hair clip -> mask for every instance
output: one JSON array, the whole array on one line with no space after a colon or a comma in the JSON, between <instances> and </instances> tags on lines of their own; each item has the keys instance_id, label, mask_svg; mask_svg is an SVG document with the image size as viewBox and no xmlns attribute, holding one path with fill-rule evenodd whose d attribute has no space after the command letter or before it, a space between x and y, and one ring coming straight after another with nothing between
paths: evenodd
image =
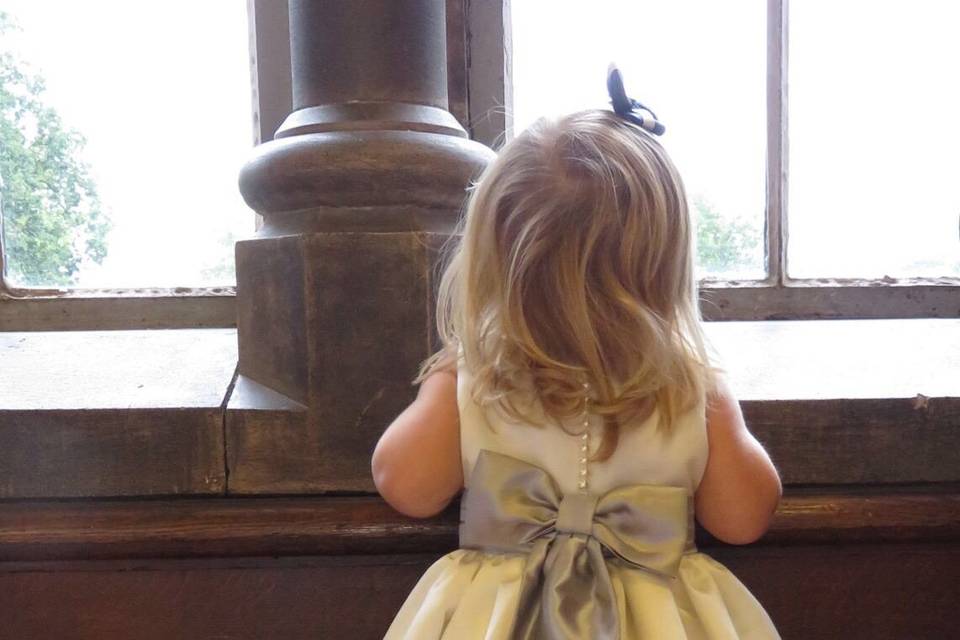
<instances>
[{"instance_id":1,"label":"hair clip","mask_svg":"<svg viewBox=\"0 0 960 640\"><path fill-rule=\"evenodd\" d=\"M608 67L607 87L614 112L621 117L658 136L664 134L665 126L659 122L654 112L638 101L628 97L625 91L622 74L616 66L612 64Z\"/></svg>"}]
</instances>

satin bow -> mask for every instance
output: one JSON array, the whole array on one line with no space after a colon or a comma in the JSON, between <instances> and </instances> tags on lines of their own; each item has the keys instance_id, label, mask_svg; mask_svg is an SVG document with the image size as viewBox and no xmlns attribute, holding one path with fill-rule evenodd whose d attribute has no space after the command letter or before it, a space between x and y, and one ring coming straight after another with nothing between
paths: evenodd
<instances>
[{"instance_id":1,"label":"satin bow","mask_svg":"<svg viewBox=\"0 0 960 640\"><path fill-rule=\"evenodd\" d=\"M488 450L481 450L461 502L460 547L495 552L529 552L523 575L518 612L509 638L526 639L620 639L620 627L616 597L604 556L605 552L633 566L669 578L675 578L683 552L693 546L691 501L685 488L656 485L634 485L619 487L599 496L580 493L562 495L550 475L538 466Z\"/></svg>"}]
</instances>

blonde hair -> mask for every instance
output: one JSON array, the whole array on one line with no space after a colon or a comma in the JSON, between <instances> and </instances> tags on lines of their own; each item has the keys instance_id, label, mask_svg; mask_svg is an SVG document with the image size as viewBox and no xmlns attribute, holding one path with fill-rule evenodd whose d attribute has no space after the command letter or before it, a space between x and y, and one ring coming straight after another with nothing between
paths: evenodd
<instances>
[{"instance_id":1,"label":"blonde hair","mask_svg":"<svg viewBox=\"0 0 960 640\"><path fill-rule=\"evenodd\" d=\"M555 120L541 119L503 148L471 191L467 209L455 232L438 292L437 328L444 347L422 363L416 384L437 370L454 370L459 354L475 378L471 397L482 406L493 405L515 420L542 425L521 398L538 397L544 414L557 422L584 411L584 381L591 385L590 409L604 418L604 436L597 459L607 459L616 448L620 427L659 411L658 426L669 429L680 414L694 408L714 382L701 325L693 267L693 231L681 178L662 146L646 131L605 110L588 110Z\"/></svg>"}]
</instances>

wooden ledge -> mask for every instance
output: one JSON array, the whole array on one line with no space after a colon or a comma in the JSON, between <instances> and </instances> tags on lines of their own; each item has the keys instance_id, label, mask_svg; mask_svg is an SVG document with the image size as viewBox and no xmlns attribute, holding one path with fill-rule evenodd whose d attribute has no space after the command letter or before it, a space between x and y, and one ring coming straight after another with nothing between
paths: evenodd
<instances>
[{"instance_id":1,"label":"wooden ledge","mask_svg":"<svg viewBox=\"0 0 960 640\"><path fill-rule=\"evenodd\" d=\"M0 503L0 561L22 561L262 556L442 553L456 548L459 507L455 503L437 518L418 520L401 517L380 499L372 497L275 498L203 498L178 500L25 502ZM960 540L960 487L920 489L843 491L828 494L796 491L785 496L768 534L753 546L832 543L939 542ZM697 542L702 548L722 545L698 527Z\"/></svg>"},{"instance_id":2,"label":"wooden ledge","mask_svg":"<svg viewBox=\"0 0 960 640\"><path fill-rule=\"evenodd\" d=\"M129 496L317 495L331 492L374 493L368 465L370 452L390 416L402 410L404 398L396 396L372 418L366 409L376 397L353 398L358 412L333 416L322 407L291 406L251 391L250 383L233 375L237 360L236 333L230 329L0 333L0 499L107 498ZM785 485L838 485L960 483L960 319L912 319L707 323L707 333L721 354L751 430L771 454ZM344 435L332 446L319 435L332 433ZM327 395L359 393L348 385Z\"/></svg>"}]
</instances>

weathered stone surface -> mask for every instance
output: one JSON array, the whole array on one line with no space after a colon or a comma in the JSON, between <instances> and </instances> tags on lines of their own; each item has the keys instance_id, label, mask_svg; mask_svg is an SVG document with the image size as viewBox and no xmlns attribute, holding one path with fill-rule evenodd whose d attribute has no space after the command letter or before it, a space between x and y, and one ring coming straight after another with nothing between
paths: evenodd
<instances>
[{"instance_id":1,"label":"weathered stone surface","mask_svg":"<svg viewBox=\"0 0 960 640\"><path fill-rule=\"evenodd\" d=\"M221 405L236 365L235 330L202 329L198 330L11 333L0 334L0 498L125 496L183 494L223 494L225 486Z\"/></svg>"},{"instance_id":2,"label":"weathered stone surface","mask_svg":"<svg viewBox=\"0 0 960 640\"><path fill-rule=\"evenodd\" d=\"M0 411L76 410L189 408L202 409L220 407L236 365L236 329L187 329L176 330L79 331L53 332L0 332Z\"/></svg>"},{"instance_id":3,"label":"weathered stone surface","mask_svg":"<svg viewBox=\"0 0 960 640\"><path fill-rule=\"evenodd\" d=\"M271 251L296 251L304 266L302 278L279 279L274 286L298 291L278 295L303 300L303 316L282 318L284 323L263 320L269 309L242 307L238 325L253 345L285 344L285 336L301 327L307 343L300 354L282 347L270 361L270 350L259 350L259 360L247 360L241 344L240 375L263 383L262 372L288 356L303 358L306 388L291 387L290 399L307 406L285 415L283 411L259 412L228 404L227 427L231 493L259 492L374 491L369 472L369 457L380 433L414 397L416 390L410 383L421 361L436 347L433 294L439 247L447 237L441 234L377 233L317 233L268 242L252 241L244 249L251 264L274 263Z\"/></svg>"},{"instance_id":4,"label":"weathered stone surface","mask_svg":"<svg viewBox=\"0 0 960 640\"><path fill-rule=\"evenodd\" d=\"M454 60L464 61L463 5L455 5L448 21L446 0L358 0L346 4L289 0L293 110L270 141L257 147L240 174L240 192L265 221L254 238L237 244L239 374L306 407L289 412L229 406L226 419L231 493L346 491L373 491L368 458L381 431L415 396L410 381L435 344L433 292L436 247L454 230L470 184L495 156L489 148L471 139L449 109L447 41L451 28L456 35ZM453 84L465 89L465 78Z\"/></svg>"},{"instance_id":5,"label":"weathered stone surface","mask_svg":"<svg viewBox=\"0 0 960 640\"><path fill-rule=\"evenodd\" d=\"M906 320L889 319L810 321L709 322L704 325L707 335L720 353L722 366L728 369L734 390L742 400L816 400L875 399L960 398L960 319L927 318Z\"/></svg>"},{"instance_id":6,"label":"weathered stone surface","mask_svg":"<svg viewBox=\"0 0 960 640\"><path fill-rule=\"evenodd\" d=\"M424 234L418 241L403 234L340 234L334 238L277 238L261 245L278 250L292 246L328 256L301 277L304 315L293 319L280 301L248 310L257 326L276 333L276 344L295 338L294 323L313 325L322 341L255 353L266 364L302 357L300 401L239 376L226 415L226 466L230 471L229 490L238 494L305 493L373 490L369 475L369 454L380 433L417 391L409 383L420 360L436 348L433 292L441 234ZM0 498L223 493L225 477L221 409L237 354L233 330L0 333ZM750 428L767 447L787 484L960 482L960 426L954 359L960 334L955 320L708 323L707 331L724 353ZM370 296L338 294L352 278ZM344 256L356 254L368 268L353 274ZM307 394L312 379L321 409L311 414ZM285 296L295 279L281 280L274 293ZM340 284L331 292L316 284L323 279ZM363 345L370 350L365 359L352 353Z\"/></svg>"},{"instance_id":7,"label":"weathered stone surface","mask_svg":"<svg viewBox=\"0 0 960 640\"><path fill-rule=\"evenodd\" d=\"M236 246L236 270L243 280L243 287L257 291L256 295L242 295L238 297L238 330L244 331L251 339L239 342L239 369L241 373L255 371L259 382L301 403L307 402L307 376L308 330L305 311L306 297L302 243L298 235L238 242Z\"/></svg>"}]
</instances>

